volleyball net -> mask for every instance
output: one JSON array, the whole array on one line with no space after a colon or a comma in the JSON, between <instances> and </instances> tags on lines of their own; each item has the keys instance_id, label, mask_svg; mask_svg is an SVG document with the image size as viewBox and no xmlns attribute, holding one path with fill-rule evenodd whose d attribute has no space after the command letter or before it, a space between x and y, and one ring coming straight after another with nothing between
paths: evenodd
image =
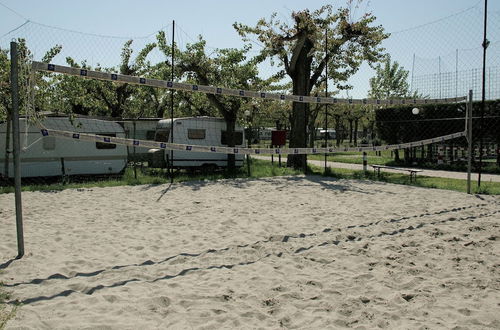
<instances>
[{"instance_id":1,"label":"volleyball net","mask_svg":"<svg viewBox=\"0 0 500 330\"><path fill-rule=\"evenodd\" d=\"M193 141L193 143L176 143L91 134L65 130L49 127L44 127L40 130L42 135L93 142L123 145L128 147L143 148L152 148L192 152L255 155L286 154L320 154L340 152L353 152L393 150L418 147L464 137L466 133L465 128L465 106L466 96L440 99L351 99L327 97L291 95L260 91L253 91L184 83L77 68L33 61L33 70L124 84L129 84L159 88L178 91L257 99L262 100L272 100L280 102L292 102L309 103L316 106L327 105L348 107L361 106L370 107L375 116L373 123L377 124L379 129L387 131L384 135L384 143L361 143L355 146L352 142L347 144L339 144L340 137L335 137L336 144L303 148L289 148L282 146L259 148L243 147L243 140L238 143L239 147L225 147L219 143L207 144L196 144L200 137L186 136L177 137L181 141ZM438 113L427 114L417 106L452 105L451 110L442 111ZM447 133L440 135L430 136L430 126L435 126L433 130L437 133ZM199 123L202 128L207 123ZM253 134L250 129L247 134ZM357 137L360 131L355 131ZM435 125L428 125L431 121ZM212 139L214 143L218 139Z\"/></svg>"}]
</instances>

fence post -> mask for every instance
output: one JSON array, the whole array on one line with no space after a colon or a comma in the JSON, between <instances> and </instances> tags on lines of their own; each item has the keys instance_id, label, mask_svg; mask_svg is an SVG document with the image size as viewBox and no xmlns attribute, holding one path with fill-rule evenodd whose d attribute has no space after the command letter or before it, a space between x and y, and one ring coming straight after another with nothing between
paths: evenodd
<instances>
[{"instance_id":1,"label":"fence post","mask_svg":"<svg viewBox=\"0 0 500 330\"><path fill-rule=\"evenodd\" d=\"M363 158L363 171L366 172L367 170L367 154L365 150L363 153L362 160Z\"/></svg>"},{"instance_id":2,"label":"fence post","mask_svg":"<svg viewBox=\"0 0 500 330\"><path fill-rule=\"evenodd\" d=\"M469 99L467 103L467 109L466 113L467 119L466 121L467 125L466 130L467 134L468 148L468 155L467 176L467 193L471 195L471 177L473 144L472 143L472 111L473 105L472 101L473 97L473 91L469 89Z\"/></svg>"},{"instance_id":3,"label":"fence post","mask_svg":"<svg viewBox=\"0 0 500 330\"><path fill-rule=\"evenodd\" d=\"M21 173L20 150L20 139L19 116L19 86L18 82L19 78L18 61L18 46L16 42L10 42L11 64L11 86L12 108L12 122L13 144L14 173L15 191L16 226L17 232L18 253L17 258L21 258L24 254L24 247L23 226L22 211L21 188Z\"/></svg>"}]
</instances>

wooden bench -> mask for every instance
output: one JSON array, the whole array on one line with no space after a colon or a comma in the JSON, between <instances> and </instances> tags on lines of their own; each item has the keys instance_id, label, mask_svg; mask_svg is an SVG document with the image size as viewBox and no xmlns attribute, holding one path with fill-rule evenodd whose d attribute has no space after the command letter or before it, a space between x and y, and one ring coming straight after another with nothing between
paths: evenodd
<instances>
[{"instance_id":1,"label":"wooden bench","mask_svg":"<svg viewBox=\"0 0 500 330\"><path fill-rule=\"evenodd\" d=\"M420 172L422 172L424 171L419 169L403 168L394 167L382 165L371 165L374 169L375 172L377 172L377 176L380 177L380 169L387 169L399 171L404 171L409 172L410 176L410 181L411 183L414 179L416 183L416 174Z\"/></svg>"}]
</instances>

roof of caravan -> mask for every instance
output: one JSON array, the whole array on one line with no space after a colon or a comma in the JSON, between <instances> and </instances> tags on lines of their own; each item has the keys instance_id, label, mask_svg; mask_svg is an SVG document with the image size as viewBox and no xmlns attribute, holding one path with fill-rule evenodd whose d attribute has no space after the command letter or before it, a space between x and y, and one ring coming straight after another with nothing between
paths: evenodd
<instances>
[{"instance_id":1,"label":"roof of caravan","mask_svg":"<svg viewBox=\"0 0 500 330\"><path fill-rule=\"evenodd\" d=\"M215 117L201 116L199 117L189 117L173 118L174 122L180 120L193 120L197 121L214 122L225 122L225 120L224 119L220 117ZM169 123L173 120L169 119L161 119L158 124L160 127L166 124L167 123Z\"/></svg>"},{"instance_id":2,"label":"roof of caravan","mask_svg":"<svg viewBox=\"0 0 500 330\"><path fill-rule=\"evenodd\" d=\"M125 132L119 124L115 122L96 119L82 118L74 118L71 122L68 117L54 117L50 116L43 119L38 123L31 123L24 118L20 118L19 124L21 133L25 131L27 126L29 132L38 132L43 128L66 131L85 133L108 133ZM0 126L0 132L5 132L5 123Z\"/></svg>"}]
</instances>

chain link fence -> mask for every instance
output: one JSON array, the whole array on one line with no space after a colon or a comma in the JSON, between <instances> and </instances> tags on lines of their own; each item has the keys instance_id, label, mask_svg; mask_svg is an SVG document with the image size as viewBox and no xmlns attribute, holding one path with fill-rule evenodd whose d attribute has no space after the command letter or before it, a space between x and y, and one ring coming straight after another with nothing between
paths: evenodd
<instances>
[{"instance_id":1,"label":"chain link fence","mask_svg":"<svg viewBox=\"0 0 500 330\"><path fill-rule=\"evenodd\" d=\"M64 118L64 130L68 131L161 142L159 121L172 115L176 118L197 116L222 117L203 94L178 90L172 98L169 90L146 86L122 84L26 70L32 60L84 69L132 76L171 80L169 44L175 39L178 51L184 51L198 40L182 32L182 27L177 26L173 37L171 25L147 36L128 38L88 34L56 28L28 21L0 38L2 53L8 63L8 43L15 38L25 51L22 61L24 65L21 112L24 117L24 129L21 141L25 156L37 147L42 155L53 152L60 143L72 153L50 160L58 173L47 175L31 175L31 179L40 184L62 181L103 179L108 181L127 176L135 179L142 171L162 179L172 174L164 166L152 167L154 154L145 148L117 145L113 148L97 142L68 143L42 137L37 123L50 118ZM368 97L373 71L360 72L350 80L355 89L344 95L341 91L330 93L330 97L354 98L358 101L326 105L310 104L307 143L309 148L334 148L327 158L332 161L361 163L361 148L379 148L369 153L371 164L464 170L467 153L464 136L445 141L406 148L381 150L380 146L405 144L462 132L465 128L465 103L458 102L436 105L430 99L463 97L473 90L474 100L480 100L482 83L482 55L481 38L483 11L479 4L460 13L429 24L393 33L384 43L387 53L407 71L408 96L430 100L428 105L363 104L361 100ZM490 43L486 65L486 98L488 102L483 116L481 104L474 103L474 132L481 132L482 143L476 138L474 149L475 163L482 145L485 164L474 166L491 173L499 173L499 117L500 80L498 49L500 42L500 13L491 11L488 26ZM291 102L254 99L239 105L235 122L244 134L239 144L254 148L287 147L286 133L290 127ZM0 134L7 135L9 106L8 89L9 79L5 69L2 78L2 100L0 118L4 123ZM101 172L74 174L77 162L87 158L84 168L94 164ZM211 137L211 146L225 145L221 127L217 128L218 134ZM274 144L272 138L276 131L285 132L285 143ZM4 165L11 149L5 138L2 142ZM106 121L97 125L107 129L89 129L91 121ZM173 80L194 83L191 76L182 76ZM207 57L218 54L215 48L206 46ZM33 174L41 168L36 164L26 172ZM309 159L321 159L323 154L311 154ZM291 94L285 83L280 92ZM12 171L4 170L3 176L9 178ZM240 163L241 169L246 171L247 163ZM168 151L161 158L168 161ZM202 133L192 131L199 139ZM30 85L29 77L37 84ZM272 89L264 92L277 92Z\"/></svg>"}]
</instances>

